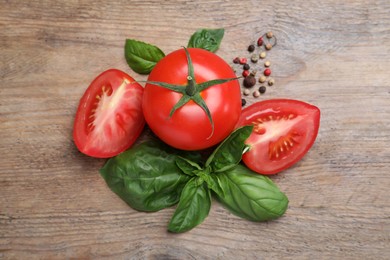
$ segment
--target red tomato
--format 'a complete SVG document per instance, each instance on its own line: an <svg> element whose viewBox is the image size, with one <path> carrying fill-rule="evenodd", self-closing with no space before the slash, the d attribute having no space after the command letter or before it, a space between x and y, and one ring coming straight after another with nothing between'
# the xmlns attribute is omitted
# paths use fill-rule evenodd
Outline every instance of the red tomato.
<svg viewBox="0 0 390 260"><path fill-rule="evenodd" d="M79 105L75 118L73 135L76 146L83 153L92 157L105 158L114 156L122 152L131 146L140 134L144 126L145 122L142 111L142 100L143 90L142 86L134 82L134 79L122 71L114 69L110 69L100 74L90 85L81 99Z"/></svg>
<svg viewBox="0 0 390 260"><path fill-rule="evenodd" d="M314 106L301 101L285 99L274 99L256 103L244 109L237 125L240 126L253 124L254 128L246 143L250 146L250 150L243 155L243 161L247 167L256 172L262 174L275 174L290 167L302 158L312 146L316 138L318 132L320 120L320 110Z"/></svg>
<svg viewBox="0 0 390 260"><path fill-rule="evenodd" d="M212 119L214 123L214 131L205 111L196 103L192 99L187 103L175 111L170 118L171 110L183 95L183 94L152 84L146 84L144 92L143 103L143 110L146 121L153 132L161 139L170 145L179 149L188 150L198 150L210 147L220 142L230 134L234 128L237 122L241 112L241 97L240 88L238 80L235 80L212 86L200 92L200 94L210 111ZM190 48L188 50L193 64L195 80L197 84L216 79L236 78L236 76L233 70L223 59L211 52L202 49ZM158 62L149 76L148 81L155 81L168 83L183 86L184 89L188 81L188 69L187 58L184 48L171 53Z"/></svg>

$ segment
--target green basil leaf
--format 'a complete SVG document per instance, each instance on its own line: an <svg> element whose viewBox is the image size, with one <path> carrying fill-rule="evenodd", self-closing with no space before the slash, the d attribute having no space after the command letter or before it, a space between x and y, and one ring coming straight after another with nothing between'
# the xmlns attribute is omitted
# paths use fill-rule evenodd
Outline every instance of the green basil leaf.
<svg viewBox="0 0 390 260"><path fill-rule="evenodd" d="M190 160L179 156L179 157L176 158L176 163L177 165L183 172L184 173L190 176L194 176L195 175L195 171L197 171L201 170L201 167L196 163Z"/></svg>
<svg viewBox="0 0 390 260"><path fill-rule="evenodd" d="M209 157L205 165L206 167L211 166L213 173L221 172L226 171L235 167L241 160L244 149L246 146L245 141L250 135L254 126L244 126L237 129L228 136L214 151Z"/></svg>
<svg viewBox="0 0 390 260"><path fill-rule="evenodd" d="M166 56L165 55L162 50L155 46L146 43L131 39L127 39L125 43L125 57L127 62L131 69L138 73L143 74L149 74L159 60Z"/></svg>
<svg viewBox="0 0 390 260"><path fill-rule="evenodd" d="M178 233L187 231L193 228L203 222L208 215L211 207L211 197L210 192L205 182L199 182L197 177L194 177L187 183L181 193L180 200L172 218L168 226L168 230L172 232Z"/></svg>
<svg viewBox="0 0 390 260"><path fill-rule="evenodd" d="M159 142L152 141L148 141L130 149L109 160L100 171L110 189L126 202L130 206L135 209L141 211L157 211L164 208L169 207L177 203L182 189L190 177L184 174L176 164L177 151Z"/></svg>
<svg viewBox="0 0 390 260"><path fill-rule="evenodd" d="M188 48L192 47L193 48L201 48L209 51L214 52L219 48L221 42L224 35L224 29L220 28L222 29L200 29L195 32L191 37L188 43Z"/></svg>
<svg viewBox="0 0 390 260"><path fill-rule="evenodd" d="M217 199L227 208L233 213L243 218L253 221L265 221L275 219L283 215L287 208L288 204L288 199L268 177L257 174L242 165L237 165L235 168L227 172L221 173L215 175L220 181L220 183L224 192L224 196L217 196Z"/></svg>

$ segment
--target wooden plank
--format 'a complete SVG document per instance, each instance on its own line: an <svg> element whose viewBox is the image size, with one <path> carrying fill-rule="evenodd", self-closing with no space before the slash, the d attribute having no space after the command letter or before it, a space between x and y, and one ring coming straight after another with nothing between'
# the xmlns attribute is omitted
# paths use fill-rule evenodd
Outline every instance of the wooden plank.
<svg viewBox="0 0 390 260"><path fill-rule="evenodd" d="M323 1L318 3L303 1L238 1L224 0L202 1L82 1L0 1L0 259L90 259L103 258L128 259L390 259L390 208L389 204L390 170L390 76L390 3L386 1ZM235 217L214 201L209 217L200 226L184 234L171 234L165 230L175 208L166 209L156 213L141 213L130 208L108 189L98 171L105 161L84 156L77 151L72 140L73 122L79 99L92 79L104 70L113 67L126 71L139 80L147 78L130 71L123 56L125 38L134 38L157 45L167 53L183 46L197 28L226 28L218 54L230 63L235 56L247 55L246 46L270 29L278 37L278 44L268 55L276 83L259 99L248 98L248 104L264 99L281 97L299 99L317 105L322 111L321 127L318 138L312 149L299 164L272 178L289 197L290 204L285 216L275 221L264 223L254 223ZM143 139L151 133L146 130Z"/></svg>

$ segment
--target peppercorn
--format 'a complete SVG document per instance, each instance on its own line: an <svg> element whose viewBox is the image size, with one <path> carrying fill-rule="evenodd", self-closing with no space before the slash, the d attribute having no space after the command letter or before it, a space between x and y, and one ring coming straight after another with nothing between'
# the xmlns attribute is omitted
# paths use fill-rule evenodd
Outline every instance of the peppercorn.
<svg viewBox="0 0 390 260"><path fill-rule="evenodd" d="M271 65L270 61L266 61L264 64L265 67L269 67Z"/></svg>
<svg viewBox="0 0 390 260"><path fill-rule="evenodd" d="M270 31L266 33L266 37L269 39L273 37L273 35L272 31Z"/></svg>
<svg viewBox="0 0 390 260"><path fill-rule="evenodd" d="M266 87L265 86L261 86L260 88L259 86L259 92L260 94L264 94L266 91Z"/></svg>
<svg viewBox="0 0 390 260"><path fill-rule="evenodd" d="M237 57L233 59L233 63L237 64L240 63L240 59L241 58Z"/></svg>
<svg viewBox="0 0 390 260"><path fill-rule="evenodd" d="M255 50L255 46L252 44L248 46L248 50L249 52L253 52Z"/></svg>
<svg viewBox="0 0 390 260"><path fill-rule="evenodd" d="M246 104L246 100L244 99L240 100L242 101L242 106L245 106Z"/></svg>
<svg viewBox="0 0 390 260"><path fill-rule="evenodd" d="M272 44L268 43L265 45L265 47L267 50L271 50L272 48Z"/></svg>
<svg viewBox="0 0 390 260"><path fill-rule="evenodd" d="M245 78L243 82L244 87L249 88L253 87L256 83L256 79L252 76L249 76L245 77Z"/></svg>
<svg viewBox="0 0 390 260"><path fill-rule="evenodd" d="M263 59L266 57L266 52L261 52L259 55L260 58Z"/></svg>
<svg viewBox="0 0 390 260"><path fill-rule="evenodd" d="M259 78L259 82L262 83L264 83L266 81L266 77L264 76L260 76Z"/></svg>
<svg viewBox="0 0 390 260"><path fill-rule="evenodd" d="M260 96L260 92L257 90L253 92L253 96L256 98Z"/></svg>
<svg viewBox="0 0 390 260"><path fill-rule="evenodd" d="M251 61L254 63L257 63L258 61L258 55L257 54L253 54L251 57Z"/></svg>
<svg viewBox="0 0 390 260"><path fill-rule="evenodd" d="M263 74L266 76L270 76L271 74L271 70L268 68L264 70Z"/></svg>
<svg viewBox="0 0 390 260"><path fill-rule="evenodd" d="M244 89L243 93L246 97L247 96L250 94L250 90L248 89Z"/></svg>
<svg viewBox="0 0 390 260"><path fill-rule="evenodd" d="M252 70L250 73L251 76L255 76L257 72L256 70Z"/></svg>
<svg viewBox="0 0 390 260"><path fill-rule="evenodd" d="M247 58L243 57L241 58L239 58L239 63L242 65L247 63Z"/></svg>
<svg viewBox="0 0 390 260"><path fill-rule="evenodd" d="M248 77L250 74L249 70L245 70L242 72L242 76L244 77Z"/></svg>
<svg viewBox="0 0 390 260"><path fill-rule="evenodd" d="M245 70L249 70L250 69L250 65L246 63L246 64L243 65L243 69Z"/></svg>
<svg viewBox="0 0 390 260"><path fill-rule="evenodd" d="M259 39L258 37L257 44L258 46L262 46L263 44L263 39L261 36Z"/></svg>
<svg viewBox="0 0 390 260"><path fill-rule="evenodd" d="M275 83L274 79L269 79L268 84L270 86L274 85L274 81Z"/></svg>

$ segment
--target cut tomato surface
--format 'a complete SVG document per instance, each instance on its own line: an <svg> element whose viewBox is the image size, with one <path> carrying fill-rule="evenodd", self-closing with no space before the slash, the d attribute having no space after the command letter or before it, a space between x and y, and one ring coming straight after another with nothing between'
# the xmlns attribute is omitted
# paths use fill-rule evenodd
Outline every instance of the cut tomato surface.
<svg viewBox="0 0 390 260"><path fill-rule="evenodd" d="M301 101L288 99L274 99L255 103L243 110L237 126L250 125L254 126L252 133L246 142L250 147L249 151L243 155L243 161L247 167L256 172L265 175L278 173L290 167L301 159L308 151L312 146L318 133L320 121L320 111L317 107Z"/></svg>
<svg viewBox="0 0 390 260"><path fill-rule="evenodd" d="M93 157L104 158L108 158L116 155L130 147L141 133L145 123L142 111L142 103L143 87L134 81L134 79L122 71L114 69L110 69L102 73L96 78L95 78L86 91L80 101L74 123L73 139L78 149L83 153Z"/></svg>

